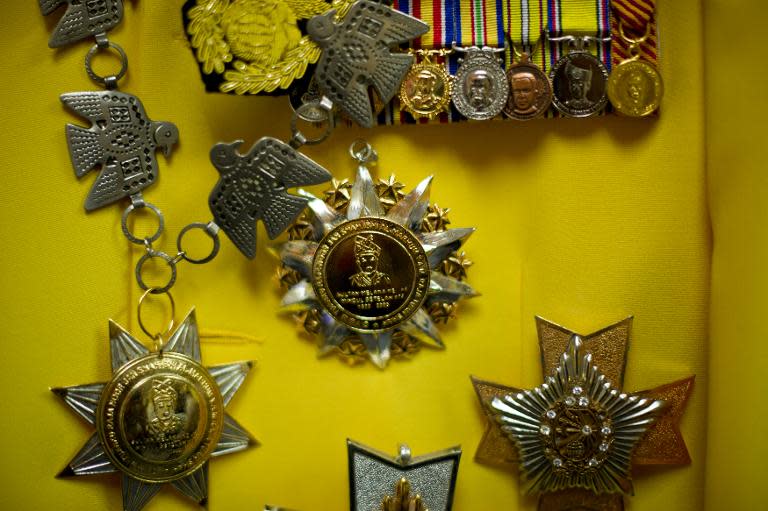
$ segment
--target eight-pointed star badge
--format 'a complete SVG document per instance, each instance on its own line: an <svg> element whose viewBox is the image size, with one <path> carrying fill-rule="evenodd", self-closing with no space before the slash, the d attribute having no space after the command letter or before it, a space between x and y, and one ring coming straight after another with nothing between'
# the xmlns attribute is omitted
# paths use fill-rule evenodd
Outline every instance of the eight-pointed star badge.
<svg viewBox="0 0 768 511"><path fill-rule="evenodd" d="M400 511L451 511L461 452L459 446L413 458L407 445L401 445L397 456L391 456L358 443L347 439L348 449L350 485L350 511L369 511L378 509Z"/></svg>
<svg viewBox="0 0 768 511"><path fill-rule="evenodd" d="M186 496L204 506L208 500L208 458L243 450L258 443L224 410L251 369L251 362L240 362L207 368L201 365L200 345L196 317L193 309L159 352L151 352L120 326L110 320L110 342L112 378L109 382L51 389L80 416L96 427L96 431L58 477L102 474L122 472L123 510L139 511L160 489L164 483L169 483Z"/></svg>
<svg viewBox="0 0 768 511"><path fill-rule="evenodd" d="M679 420L693 385L693 376L652 390L628 394L621 391L631 326L631 318L584 337L538 317L537 322L544 371L549 374L542 385L531 390L521 390L472 378L476 391L491 420L476 455L477 461L501 464L518 463L531 491L540 493L539 511L560 510L579 502L590 509L609 511L624 509L621 493L632 493L630 470L635 465L672 465L689 463L690 459L679 429Z"/></svg>
<svg viewBox="0 0 768 511"><path fill-rule="evenodd" d="M430 203L431 176L426 178L407 195L403 195L393 178L376 186L367 167L361 163L347 201L336 202L339 198L334 191L324 201L304 191L299 192L309 200L301 235L281 245L278 250L283 267L292 270L292 279L281 278L289 287L281 302L288 311L301 313L310 319L312 333L317 333L321 339L321 355L336 351L345 356L362 351L380 368L385 367L391 356L412 352L416 345L424 344L439 348L445 347L435 323L441 320L429 312L442 304L453 305L461 299L478 295L473 288L462 280L465 275L450 276L452 265L445 266L473 233L475 228L433 229L428 217L433 207Z"/></svg>

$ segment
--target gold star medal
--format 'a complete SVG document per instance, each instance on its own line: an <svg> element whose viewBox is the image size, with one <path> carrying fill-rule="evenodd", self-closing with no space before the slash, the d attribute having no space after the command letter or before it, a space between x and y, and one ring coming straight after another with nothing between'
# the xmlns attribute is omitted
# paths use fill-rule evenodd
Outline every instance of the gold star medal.
<svg viewBox="0 0 768 511"><path fill-rule="evenodd" d="M604 511L618 511L623 509L622 493L632 494L631 467L641 465L672 465L689 463L690 459L679 429L679 420L693 386L693 376L652 390L626 394L621 389L629 341L631 318L584 337L537 317L544 372L549 374L542 385L528 391L473 379L475 389L491 420L476 454L477 461L500 464L518 464L531 492L540 493L539 511L553 511L578 504L586 508Z"/></svg>
<svg viewBox="0 0 768 511"><path fill-rule="evenodd" d="M257 443L247 431L225 412L225 408L238 390L251 366L251 362L240 362L207 368L201 364L200 345L196 317L193 309L165 344L152 352L114 321L109 324L112 377L108 382L51 389L72 409L96 429L82 448L61 472L58 477L105 474L118 472L122 474L123 510L138 511L167 483L204 507L208 497L208 463L210 458L243 450Z"/></svg>
<svg viewBox="0 0 768 511"><path fill-rule="evenodd" d="M306 330L321 337L321 355L337 351L354 362L368 356L378 367L384 367L392 356L405 356L415 353L422 344L440 348L445 347L435 323L445 322L455 314L456 302L465 297L476 296L475 292L465 281L467 268L472 264L459 249L473 232L473 228L447 229L447 211L429 201L432 177L428 177L407 195L402 192L403 185L392 176L375 184L365 164L373 160L375 152L367 145L353 145L350 152L360 163L354 184L334 180L332 189L326 192L324 201L306 192L301 193L310 200L308 212L298 219L299 228L289 230L291 240L277 249L282 265L277 276L287 290L282 305L295 314Z"/></svg>

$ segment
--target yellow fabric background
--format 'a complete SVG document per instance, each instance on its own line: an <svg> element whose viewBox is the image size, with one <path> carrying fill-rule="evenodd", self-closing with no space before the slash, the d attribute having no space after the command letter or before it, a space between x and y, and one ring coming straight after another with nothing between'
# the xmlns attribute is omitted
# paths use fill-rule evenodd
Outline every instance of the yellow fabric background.
<svg viewBox="0 0 768 511"><path fill-rule="evenodd" d="M510 385L534 386L541 378L533 317L534 313L586 333L633 314L636 319L624 388L637 391L695 373L698 381L681 426L694 462L691 466L636 472L636 497L627 498L628 510L701 510L718 510L737 500L739 509L757 508L757 459L766 460L765 445L754 440L761 426L747 411L752 403L765 418L765 404L757 403L758 374L745 371L766 360L758 296L766 272L752 273L764 259L765 176L757 166L758 143L738 153L739 165L732 165L729 152L762 115L728 121L730 113L717 102L719 86L731 84L703 59L703 20L707 19L713 50L724 59L756 57L737 52L716 27L725 20L737 35L742 20L721 1L711 0L716 17L703 17L700 2L684 0L659 5L666 95L659 120L600 119L363 129L340 128L327 143L305 151L340 177L353 177L354 167L345 150L355 137L366 137L380 153L379 176L394 172L410 189L426 174L434 174L433 199L451 209L452 226L478 226L465 249L475 262L469 281L484 295L466 304L458 321L445 331L446 351L424 350L410 362L393 361L385 372L368 365L350 368L334 357L316 360L314 346L300 338L291 321L277 314L279 299L263 228L256 261L245 260L225 238L220 258L202 268L182 265L174 294L181 314L194 305L204 333L203 356L206 365L251 358L258 363L228 411L263 443L258 449L213 460L210 472L210 510L258 509L266 502L309 511L348 508L346 437L394 453L398 442L408 442L416 455L461 443L464 450L454 504L456 510L535 509L534 499L520 496L517 475L472 461L485 422L467 377L471 374ZM119 510L120 484L117 477L53 478L93 431L46 389L109 379L107 317L137 332L133 267L141 252L121 238L117 205L86 215L81 207L94 176L76 180L68 162L63 125L79 121L64 110L56 97L63 92L95 89L81 67L87 43L54 52L45 46L53 21L41 18L35 1L4 2L0 93L4 134L0 159L5 177L0 195L2 302L0 312L4 414L0 423L0 509ZM188 222L209 220L206 196L218 177L207 156L214 142L245 138L247 147L262 134L288 138L287 100L204 94L180 21L181 0L162 2L126 2L126 21L109 36L127 50L132 68L121 90L139 95L153 119L174 121L183 138L170 163L161 162L161 181L145 194L166 213L169 228L160 245L171 252L177 231ZM150 502L146 511L197 508L168 487ZM213 338L221 330L244 334L252 340ZM737 103L754 109L747 87ZM706 189L707 156L711 167L709 194Z"/></svg>

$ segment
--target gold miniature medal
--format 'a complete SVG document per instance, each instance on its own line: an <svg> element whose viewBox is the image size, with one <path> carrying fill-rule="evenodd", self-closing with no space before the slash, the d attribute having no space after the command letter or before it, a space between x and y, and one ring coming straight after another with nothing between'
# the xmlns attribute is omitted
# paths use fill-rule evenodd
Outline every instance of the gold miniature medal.
<svg viewBox="0 0 768 511"><path fill-rule="evenodd" d="M186 496L202 505L206 504L208 493L208 462L210 458L243 450L257 443L224 409L241 385L251 367L250 361L205 368L201 363L198 329L193 310L164 345L151 352L119 325L110 321L111 362L113 375L109 382L51 389L79 415L96 427L96 431L61 473L59 477L101 474L120 472L122 476L123 510L138 511L160 490L163 483L169 483Z"/></svg>
<svg viewBox="0 0 768 511"><path fill-rule="evenodd" d="M446 70L444 66L431 60L432 54L447 55L447 51L427 51L421 50L416 53L423 57L421 61L412 67L401 84L399 95L400 101L404 108L416 119L424 117L434 120L440 113L449 111L452 88L452 78Z"/></svg>
<svg viewBox="0 0 768 511"><path fill-rule="evenodd" d="M510 94L504 109L505 115L516 120L528 120L537 118L545 114L552 102L552 87L550 81L545 72L531 61L528 52L522 52L519 57L519 61L510 65L507 71L507 77L509 82Z"/></svg>
<svg viewBox="0 0 768 511"><path fill-rule="evenodd" d="M615 66L608 81L607 92L612 106L620 114L631 117L643 117L651 114L658 109L663 93L663 84L661 76L655 66L648 62L640 60L640 46L648 37L651 25L646 25L646 33L640 38L635 39L627 37L623 28L623 23L619 23L619 34L629 45L630 57Z"/></svg>

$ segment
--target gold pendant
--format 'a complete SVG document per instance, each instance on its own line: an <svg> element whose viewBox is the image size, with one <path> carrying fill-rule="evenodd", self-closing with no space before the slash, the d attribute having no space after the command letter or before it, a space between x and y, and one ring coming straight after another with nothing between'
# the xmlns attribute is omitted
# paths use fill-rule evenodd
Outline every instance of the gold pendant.
<svg viewBox="0 0 768 511"><path fill-rule="evenodd" d="M163 334L155 335L156 351L150 351L128 332L114 322L110 322L111 363L113 375L108 382L51 389L72 409L97 429L58 477L118 473L122 475L123 510L139 511L167 482L198 503L205 504L208 494L208 463L210 458L243 450L258 443L227 413L226 406L240 387L251 367L250 361L205 368L201 363L199 334L195 314L192 310L164 345L161 340ZM139 324L146 333L139 309ZM150 292L151 288L141 298L139 306Z"/></svg>
<svg viewBox="0 0 768 511"><path fill-rule="evenodd" d="M446 70L444 66L431 60L432 55L446 56L451 50L420 50L416 53L422 56L422 60L412 67L402 82L399 93L400 101L404 108L416 119L425 117L433 120L441 113L449 110L452 87L452 78Z"/></svg>
<svg viewBox="0 0 768 511"><path fill-rule="evenodd" d="M516 120L528 120L540 117L548 110L552 100L552 86L545 72L530 60L530 55L526 52L522 52L519 56L519 61L510 65L507 71L507 76L510 87L510 95L504 109L505 115Z"/></svg>
<svg viewBox="0 0 768 511"><path fill-rule="evenodd" d="M633 39L626 36L621 22L619 27L620 36L629 44L630 57L617 65L613 70L608 81L607 91L610 102L616 111L623 115L631 117L641 117L650 115L658 109L663 93L663 84L661 76L655 66L648 62L640 60L640 45L647 39L651 25L647 25L646 32L641 38Z"/></svg>

